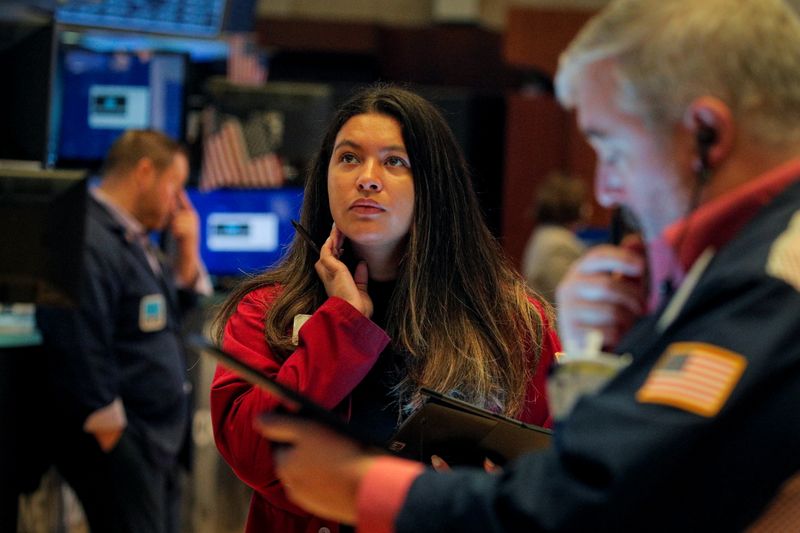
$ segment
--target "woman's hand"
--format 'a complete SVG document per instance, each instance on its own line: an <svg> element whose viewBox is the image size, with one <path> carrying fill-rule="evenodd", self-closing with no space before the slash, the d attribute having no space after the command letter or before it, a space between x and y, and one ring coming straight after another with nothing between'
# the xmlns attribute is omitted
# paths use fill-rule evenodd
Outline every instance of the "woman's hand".
<svg viewBox="0 0 800 533"><path fill-rule="evenodd" d="M356 267L354 275L350 273L347 267L339 258L344 239L344 235L333 225L330 235L321 248L319 261L315 264L315 268L324 285L329 298L335 296L345 300L367 317L371 317L373 310L373 304L367 292L368 276L368 270L366 262L360 261Z"/></svg>
<svg viewBox="0 0 800 533"><path fill-rule="evenodd" d="M446 472L451 469L448 463L439 456L437 455L431 455L431 462L432 466L436 472ZM488 473L501 473L503 469L488 458L484 458L483 466L485 471Z"/></svg>

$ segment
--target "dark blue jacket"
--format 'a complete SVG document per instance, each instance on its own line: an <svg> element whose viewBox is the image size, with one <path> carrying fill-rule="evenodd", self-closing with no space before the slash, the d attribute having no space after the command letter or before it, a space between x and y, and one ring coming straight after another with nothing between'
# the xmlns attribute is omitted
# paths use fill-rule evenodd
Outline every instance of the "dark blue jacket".
<svg viewBox="0 0 800 533"><path fill-rule="evenodd" d="M766 273L766 260L777 237L785 231L800 210L800 183L795 183L759 212L734 239L716 253L675 320L662 332L656 326L658 315L643 320L629 334L618 351L632 353L635 361L595 395L578 401L570 417L555 430L554 446L550 450L524 457L495 477L469 471L450 474L426 473L415 481L397 521L397 532L588 531L740 531L758 517L783 482L800 471L800 294L798 288ZM746 368L719 412L711 418L664 404L639 402L635 396L668 346L681 341L705 342L745 356ZM800 256L800 243L796 243L795 257Z"/></svg>
<svg viewBox="0 0 800 533"><path fill-rule="evenodd" d="M162 277L153 272L141 247L127 239L124 230L96 200L89 198L84 257L85 268L79 307L74 309L38 308L37 322L52 361L52 379L60 403L54 407L71 423L82 427L87 415L121 397L130 427L143 437L151 456L158 461L173 461L184 444L189 414L185 358L180 333L181 303L167 266ZM151 321L143 323L143 318L150 317Z"/></svg>

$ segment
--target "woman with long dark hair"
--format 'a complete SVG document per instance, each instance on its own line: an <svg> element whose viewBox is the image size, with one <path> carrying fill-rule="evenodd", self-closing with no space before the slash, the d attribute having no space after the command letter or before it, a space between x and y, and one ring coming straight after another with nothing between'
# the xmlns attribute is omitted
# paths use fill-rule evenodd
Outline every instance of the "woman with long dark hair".
<svg viewBox="0 0 800 533"><path fill-rule="evenodd" d="M483 221L467 166L451 130L432 104L408 90L384 85L361 90L341 107L331 123L307 177L301 222L320 246L320 254L300 238L293 241L280 265L243 282L229 297L217 318L217 334L223 348L371 433L377 440L388 439L403 419L419 404L419 388L424 386L529 423L547 426L551 423L545 393L546 371L560 345L552 327L551 310L527 290L524 281L509 264ZM262 412L276 409L277 401L224 368L218 368L211 391L213 421L218 448L240 478L255 489L247 531L315 531L324 526L335 532L339 526L309 515L288 502L272 468L270 444L252 428L253 419Z"/></svg>

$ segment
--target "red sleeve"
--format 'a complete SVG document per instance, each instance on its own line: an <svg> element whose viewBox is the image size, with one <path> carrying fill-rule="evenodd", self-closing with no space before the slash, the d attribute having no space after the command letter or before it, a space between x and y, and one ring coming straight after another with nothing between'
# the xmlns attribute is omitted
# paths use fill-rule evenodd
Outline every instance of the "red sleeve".
<svg viewBox="0 0 800 533"><path fill-rule="evenodd" d="M243 299L226 325L223 338L223 348L235 356L275 378L281 383L304 394L325 408L332 409L345 399L370 370L390 340L385 332L345 301L334 297L326 301L299 330L299 347L281 364L267 345L264 336L264 319L277 290L273 288L255 290ZM259 413L275 410L278 403L274 398L225 368L218 366L211 388L211 412L216 444L222 455L238 476L256 490L263 491L275 481L268 442L252 428L253 420Z"/></svg>
<svg viewBox="0 0 800 533"><path fill-rule="evenodd" d="M530 300L539 312L543 323L543 337L541 341L542 347L533 378L529 383L526 395L526 405L520 417L520 421L545 427L550 429L553 423L547 399L547 379L549 371L555 359L555 354L562 350L560 342L555 329L548 318L540 302L536 300Z"/></svg>
<svg viewBox="0 0 800 533"><path fill-rule="evenodd" d="M408 492L413 482L426 468L420 463L394 457L382 456L377 458L375 462L362 479L357 492L357 533L393 533L395 520L404 502Z"/></svg>

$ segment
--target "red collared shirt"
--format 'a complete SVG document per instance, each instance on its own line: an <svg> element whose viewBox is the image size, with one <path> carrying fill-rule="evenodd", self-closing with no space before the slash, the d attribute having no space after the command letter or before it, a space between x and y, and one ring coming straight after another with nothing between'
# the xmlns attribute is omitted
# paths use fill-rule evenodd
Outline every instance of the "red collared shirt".
<svg viewBox="0 0 800 533"><path fill-rule="evenodd" d="M702 253L709 248L718 250L728 242L766 205L790 185L800 180L800 159L793 159L771 170L700 206L687 217L678 221L667 228L664 232L661 240L656 242L654 248L660 250L659 243L665 246L668 250L662 250L661 256L654 256L655 263L660 263L659 268L653 268L653 287L658 287L668 280L674 288L680 285L686 273Z"/></svg>

